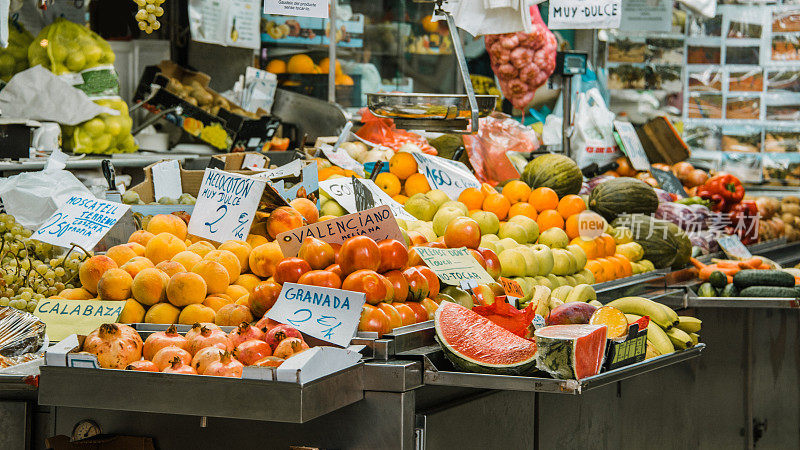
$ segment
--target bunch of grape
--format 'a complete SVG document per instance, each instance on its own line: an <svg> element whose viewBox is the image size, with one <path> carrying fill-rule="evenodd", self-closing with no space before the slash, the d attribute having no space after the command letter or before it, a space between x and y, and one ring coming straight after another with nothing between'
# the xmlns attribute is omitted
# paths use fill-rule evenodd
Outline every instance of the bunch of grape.
<svg viewBox="0 0 800 450"><path fill-rule="evenodd" d="M163 8L161 6L165 0L133 0L139 8L135 16L140 30L144 31L148 34L159 29L161 25L157 18L162 16L164 12Z"/></svg>
<svg viewBox="0 0 800 450"><path fill-rule="evenodd" d="M0 214L0 267L0 306L8 306L33 313L39 300L56 294L66 288L71 288L78 283L78 272L80 264L87 256L83 253L72 249L63 256L55 257L53 245L30 239L32 231L25 229L15 221L13 216L6 214Z"/></svg>

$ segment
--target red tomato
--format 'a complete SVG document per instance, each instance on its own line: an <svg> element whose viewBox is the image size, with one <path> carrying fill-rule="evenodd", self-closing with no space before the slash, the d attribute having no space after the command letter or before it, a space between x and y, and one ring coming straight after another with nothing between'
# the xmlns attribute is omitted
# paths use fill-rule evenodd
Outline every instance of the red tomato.
<svg viewBox="0 0 800 450"><path fill-rule="evenodd" d="M335 259L335 251L332 245L319 239L312 237L307 237L303 242L299 250L298 257L308 262L312 269L316 270L320 270L334 263Z"/></svg>
<svg viewBox="0 0 800 450"><path fill-rule="evenodd" d="M336 274L340 279L343 278L342 272L340 266L337 264L332 264L324 269L327 271L332 272Z"/></svg>
<svg viewBox="0 0 800 450"><path fill-rule="evenodd" d="M282 288L281 285L273 281L263 281L257 285L249 296L249 302L251 311L254 317L263 317L266 312L274 305L278 298Z"/></svg>
<svg viewBox="0 0 800 450"><path fill-rule="evenodd" d="M403 302L407 299L409 291L408 283L402 272L398 270L394 270L385 273L384 276L392 283L394 292L393 301L399 302Z"/></svg>
<svg viewBox="0 0 800 450"><path fill-rule="evenodd" d="M366 294L366 302L373 305L377 305L378 303L391 301L394 295L392 283L385 277L372 270L363 269L349 274L342 284L342 289L358 292L362 292Z"/></svg>
<svg viewBox="0 0 800 450"><path fill-rule="evenodd" d="M340 289L342 285L342 281L335 273L324 270L313 270L303 274L299 279L297 283L301 284L310 285Z"/></svg>
<svg viewBox="0 0 800 450"><path fill-rule="evenodd" d="M389 319L389 332L395 328L402 326L402 319L399 313L396 308L389 303L380 303L377 307L381 310L386 314Z"/></svg>
<svg viewBox="0 0 800 450"><path fill-rule="evenodd" d="M388 332L390 324L388 316L381 310L377 308L373 308L371 311L364 310L362 313L358 329L360 331L367 331L376 332L379 337Z"/></svg>
<svg viewBox="0 0 800 450"><path fill-rule="evenodd" d="M346 277L357 270L364 269L375 271L378 269L381 263L381 253L376 242L368 236L355 236L344 242L336 258L336 262L340 267L344 276Z"/></svg>
<svg viewBox="0 0 800 450"><path fill-rule="evenodd" d="M421 300L420 304L427 310L428 316L428 320L433 320L435 315L435 311L437 310L439 306L436 302L429 298Z"/></svg>
<svg viewBox="0 0 800 450"><path fill-rule="evenodd" d="M429 291L427 297L432 298L436 297L438 295L440 288L440 282L437 275L433 271L433 270L426 266L415 266L425 277L428 283Z"/></svg>
<svg viewBox="0 0 800 450"><path fill-rule="evenodd" d="M406 302L405 304L413 310L415 314L416 319L416 323L423 322L429 320L428 313L427 309L418 302Z"/></svg>
<svg viewBox="0 0 800 450"><path fill-rule="evenodd" d="M296 257L292 257L284 259L277 264L275 269L274 278L276 282L282 284L287 282L296 283L303 274L312 270L312 269L308 262L303 259Z"/></svg>
<svg viewBox="0 0 800 450"><path fill-rule="evenodd" d="M405 277L409 288L409 296L407 297L407 301L420 301L428 296L429 290L428 282L424 274L423 274L415 267L409 267L402 272Z"/></svg>
<svg viewBox="0 0 800 450"><path fill-rule="evenodd" d="M403 326L410 325L416 323L416 315L414 311L405 303L392 303L392 304L400 315L401 317Z"/></svg>
<svg viewBox="0 0 800 450"><path fill-rule="evenodd" d="M407 266L408 260L408 249L400 241L387 239L378 243L378 247L380 251L380 265L377 271L381 273L397 269L402 270Z"/></svg>

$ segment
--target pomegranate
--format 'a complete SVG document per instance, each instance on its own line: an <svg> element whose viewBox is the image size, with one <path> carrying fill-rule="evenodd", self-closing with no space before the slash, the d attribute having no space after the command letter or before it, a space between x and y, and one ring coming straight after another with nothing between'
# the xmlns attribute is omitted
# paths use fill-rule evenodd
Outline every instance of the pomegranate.
<svg viewBox="0 0 800 450"><path fill-rule="evenodd" d="M137 360L139 361L134 361L127 366L126 366L125 370L143 371L154 372L159 372L158 368L152 361L146 360Z"/></svg>
<svg viewBox="0 0 800 450"><path fill-rule="evenodd" d="M246 322L243 322L227 336L234 348L246 341L255 339L263 341L265 337L265 332L262 330Z"/></svg>
<svg viewBox="0 0 800 450"><path fill-rule="evenodd" d="M280 358L287 359L292 356L305 350L303 347L303 343L302 339L297 338L293 337L288 337L280 342L275 349L272 355Z"/></svg>
<svg viewBox="0 0 800 450"><path fill-rule="evenodd" d="M103 324L97 329L91 332L86 338L83 345L83 351L87 352L96 356L99 364L102 368L117 369L124 369L128 364L141 359L143 344L142 339L134 329L126 325L110 323L112 324Z"/></svg>
<svg viewBox="0 0 800 450"><path fill-rule="evenodd" d="M272 319L268 318L265 314L261 319L256 322L255 327L260 329L266 333L273 328L282 324Z"/></svg>
<svg viewBox="0 0 800 450"><path fill-rule="evenodd" d="M185 335L186 341L190 340L197 335L200 334L201 329L204 327L214 330L222 330L219 326L213 323L194 323L189 331Z"/></svg>
<svg viewBox="0 0 800 450"><path fill-rule="evenodd" d="M268 367L277 367L281 365L285 359L274 356L268 356L261 359L252 364L253 366Z"/></svg>
<svg viewBox="0 0 800 450"><path fill-rule="evenodd" d="M219 361L225 350L215 346L207 347L200 350L195 354L191 362L191 366L195 369L198 374L203 374L208 366L213 362Z"/></svg>
<svg viewBox="0 0 800 450"><path fill-rule="evenodd" d="M243 367L242 363L235 359L230 352L224 352L219 361L212 362L206 369L203 374L213 376L235 377L240 378L242 375Z"/></svg>
<svg viewBox="0 0 800 450"><path fill-rule="evenodd" d="M281 324L270 329L266 334L265 341L270 345L272 349L276 349L281 341L287 338L293 338L302 339L301 333L295 328L289 325Z"/></svg>
<svg viewBox="0 0 800 450"><path fill-rule="evenodd" d="M187 350L193 355L203 348L213 346L216 344L221 344L226 351L231 351L233 348L227 335L221 329L213 329L203 326L200 332L188 340L188 345Z"/></svg>
<svg viewBox="0 0 800 450"><path fill-rule="evenodd" d="M171 325L166 331L158 332L152 334L144 341L143 352L143 357L148 360L152 360L154 355L162 348L170 346L175 346L184 349L186 349L188 345L187 339L178 333L175 325Z"/></svg>
<svg viewBox="0 0 800 450"><path fill-rule="evenodd" d="M189 352L179 347L173 346L169 346L161 349L153 356L152 361L158 368L161 372L170 365L171 361L176 357L180 358L184 364L191 364L192 356Z"/></svg>
<svg viewBox="0 0 800 450"><path fill-rule="evenodd" d="M246 366L251 365L255 362L265 357L272 355L272 350L269 344L261 340L253 339L246 341L239 344L234 351L234 355L240 362Z"/></svg>
<svg viewBox="0 0 800 450"><path fill-rule="evenodd" d="M191 374L196 375L197 373L191 366L184 363L180 358L177 356L170 361L168 366L161 371L165 373L186 374Z"/></svg>

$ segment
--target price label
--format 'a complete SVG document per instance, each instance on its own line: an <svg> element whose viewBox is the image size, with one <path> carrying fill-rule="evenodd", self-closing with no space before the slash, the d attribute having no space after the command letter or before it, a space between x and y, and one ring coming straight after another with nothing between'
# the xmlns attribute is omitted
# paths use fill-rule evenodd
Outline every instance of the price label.
<svg viewBox="0 0 800 450"><path fill-rule="evenodd" d="M351 157L347 152L347 151L340 148L334 150L333 146L326 144L321 144L319 148L330 162L337 166L347 170L351 170L363 177L365 174L363 165Z"/></svg>
<svg viewBox="0 0 800 450"><path fill-rule="evenodd" d="M387 239L394 239L406 244L402 233L389 207L384 205L375 208L343 216L281 233L276 236L276 241L280 244L284 257L296 256L303 241L310 236L330 243L340 244L352 237L363 235L373 238L376 242Z"/></svg>
<svg viewBox="0 0 800 450"><path fill-rule="evenodd" d="M504 289L506 295L517 298L521 298L525 297L524 293L520 285L516 281L503 277L502 276L499 280Z"/></svg>
<svg viewBox="0 0 800 450"><path fill-rule="evenodd" d="M281 323L290 325L309 335L343 347L349 345L350 341L355 334L360 320L362 308L365 302L365 294L357 292L314 286L284 283L277 301L267 314L267 317Z"/></svg>
<svg viewBox="0 0 800 450"><path fill-rule="evenodd" d="M339 203L347 212L352 213L358 212L353 187L353 180L346 178L327 179L319 183L319 187ZM400 219L417 221L417 219L405 210L402 205L395 201L379 188L372 180L364 179L358 179L357 182L362 184L373 194L374 206L385 205L389 207L396 218Z"/></svg>
<svg viewBox="0 0 800 450"><path fill-rule="evenodd" d="M421 153L412 153L418 164L418 171L425 175L432 189L439 189L443 191L452 199L457 199L463 190L471 187L480 188L480 183L471 172L463 163Z"/></svg>
<svg viewBox="0 0 800 450"><path fill-rule="evenodd" d="M104 323L113 323L117 321L125 302L113 301L81 300L72 300L50 298L39 301L33 314L45 323L48 336L53 341L60 341L72 334L88 334Z"/></svg>
<svg viewBox="0 0 800 450"><path fill-rule="evenodd" d="M275 14L302 17L329 18L329 0L266 0L264 4L263 14Z"/></svg>
<svg viewBox="0 0 800 450"><path fill-rule="evenodd" d="M455 286L460 286L463 281L473 280L481 284L494 282L494 280L486 271L472 256L468 250L464 247L453 249L446 249L423 247L414 247L415 250L428 267L430 267L444 283Z"/></svg>
<svg viewBox="0 0 800 450"><path fill-rule="evenodd" d="M619 28L622 12L621 0L550 0L548 14L548 29L586 29Z"/></svg>
<svg viewBox="0 0 800 450"><path fill-rule="evenodd" d="M266 160L264 156L259 154L248 153L244 155L241 169L249 169L253 170L258 169L263 169L266 164Z"/></svg>
<svg viewBox="0 0 800 450"><path fill-rule="evenodd" d="M274 169L263 171L253 175L254 178L262 178L270 180L287 177L299 177L303 170L304 164L303 160L297 159L289 163Z"/></svg>
<svg viewBox="0 0 800 450"><path fill-rule="evenodd" d="M681 182L672 172L660 170L651 166L650 172L659 184L660 188L667 192L676 194L679 198L686 198L688 195L684 188L683 184Z"/></svg>
<svg viewBox="0 0 800 450"><path fill-rule="evenodd" d="M151 167L151 172L153 183L155 200L157 201L163 197L174 199L178 199L183 193L181 181L180 166L178 160L172 160L159 163Z"/></svg>
<svg viewBox="0 0 800 450"><path fill-rule="evenodd" d="M30 238L61 247L70 247L73 242L90 251L106 235L129 210L129 205L87 197L71 196Z"/></svg>
<svg viewBox="0 0 800 450"><path fill-rule="evenodd" d="M620 121L614 121L613 124L618 134L621 145L619 145L630 161L633 168L638 171L646 171L650 170L650 164L648 158L632 124L628 122Z"/></svg>
<svg viewBox="0 0 800 450"><path fill-rule="evenodd" d="M244 240L248 235L258 204L266 185L265 181L246 176L213 169L206 169L198 195L194 210L188 225L188 230L191 234L217 242L223 242L229 240Z"/></svg>
<svg viewBox="0 0 800 450"><path fill-rule="evenodd" d="M730 258L740 260L744 260L752 258L752 254L741 241L737 235L726 235L718 237L717 241L724 253Z"/></svg>

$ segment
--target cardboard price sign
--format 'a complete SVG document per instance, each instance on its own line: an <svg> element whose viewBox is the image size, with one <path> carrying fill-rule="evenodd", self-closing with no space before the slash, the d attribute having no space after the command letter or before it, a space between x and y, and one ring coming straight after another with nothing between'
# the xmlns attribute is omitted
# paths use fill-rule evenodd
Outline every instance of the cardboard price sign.
<svg viewBox="0 0 800 450"><path fill-rule="evenodd" d="M248 234L266 182L242 175L222 171L214 169L206 169L198 195L196 204L188 226L189 233L217 242L223 242L229 240L244 240Z"/></svg>
<svg viewBox="0 0 800 450"><path fill-rule="evenodd" d="M439 189L443 191L452 199L457 199L463 190L471 187L480 188L480 183L471 172L463 163L421 153L411 153L414 157L418 164L418 171L425 175L432 189Z"/></svg>
<svg viewBox="0 0 800 450"><path fill-rule="evenodd" d="M737 235L727 235L725 236L720 236L717 241L724 253L730 258L740 260L746 260L752 258L752 254L741 241Z"/></svg>
<svg viewBox="0 0 800 450"><path fill-rule="evenodd" d="M455 286L460 286L462 281L473 280L480 284L486 283L490 283L495 281L477 261L472 256L465 247L450 249L446 249L423 247L413 247L428 267L430 267L444 283Z"/></svg>
<svg viewBox="0 0 800 450"><path fill-rule="evenodd" d="M129 210L129 205L87 197L71 196L30 238L61 247L70 247L73 242L90 251L110 231Z"/></svg>
<svg viewBox="0 0 800 450"><path fill-rule="evenodd" d="M660 170L651 166L650 172L659 184L660 188L667 192L676 194L679 197L684 198L689 197L682 183L672 172Z"/></svg>
<svg viewBox="0 0 800 450"><path fill-rule="evenodd" d="M649 160L632 124L628 122L620 121L614 121L613 123L621 142L621 148L630 161L633 168L638 171L649 171L651 168Z"/></svg>
<svg viewBox="0 0 800 450"><path fill-rule="evenodd" d="M278 234L275 239L280 245L283 255L287 257L296 256L303 241L309 237L314 237L329 243L340 244L352 237L363 235L370 237L377 242L387 239L395 239L405 244L402 233L389 207L385 205L313 224Z"/></svg>
<svg viewBox="0 0 800 450"><path fill-rule="evenodd" d="M525 297L524 293L520 285L515 281L504 277L500 277L499 281L503 287L506 295L517 298L521 298Z"/></svg>
<svg viewBox="0 0 800 450"><path fill-rule="evenodd" d="M407 220L418 220L405 210L402 205L395 201L379 188L372 180L364 179L357 179L356 181L346 178L327 179L319 183L319 187L334 199L349 213L354 213L359 211L357 207L355 193L353 187L354 182L360 183L369 190L372 194L375 206L385 205L389 207L396 218Z"/></svg>
<svg viewBox="0 0 800 450"><path fill-rule="evenodd" d="M281 323L290 325L302 332L309 335L343 347L347 346L356 332L361 316L362 307L365 302L365 294L357 292L315 286L301 285L293 283L284 283L278 299L272 308L267 312L267 317Z"/></svg>
<svg viewBox="0 0 800 450"><path fill-rule="evenodd" d="M644 361L646 355L647 339L647 326L649 322L649 318L643 318L629 325L627 337L621 342L610 340L607 349L606 358L604 364L606 370L610 370L636 363Z"/></svg>
<svg viewBox="0 0 800 450"><path fill-rule="evenodd" d="M45 323L48 336L52 341L60 341L72 334L88 334L102 324L116 322L126 302L112 301L82 300L50 299L42 299L38 304L33 314Z"/></svg>

